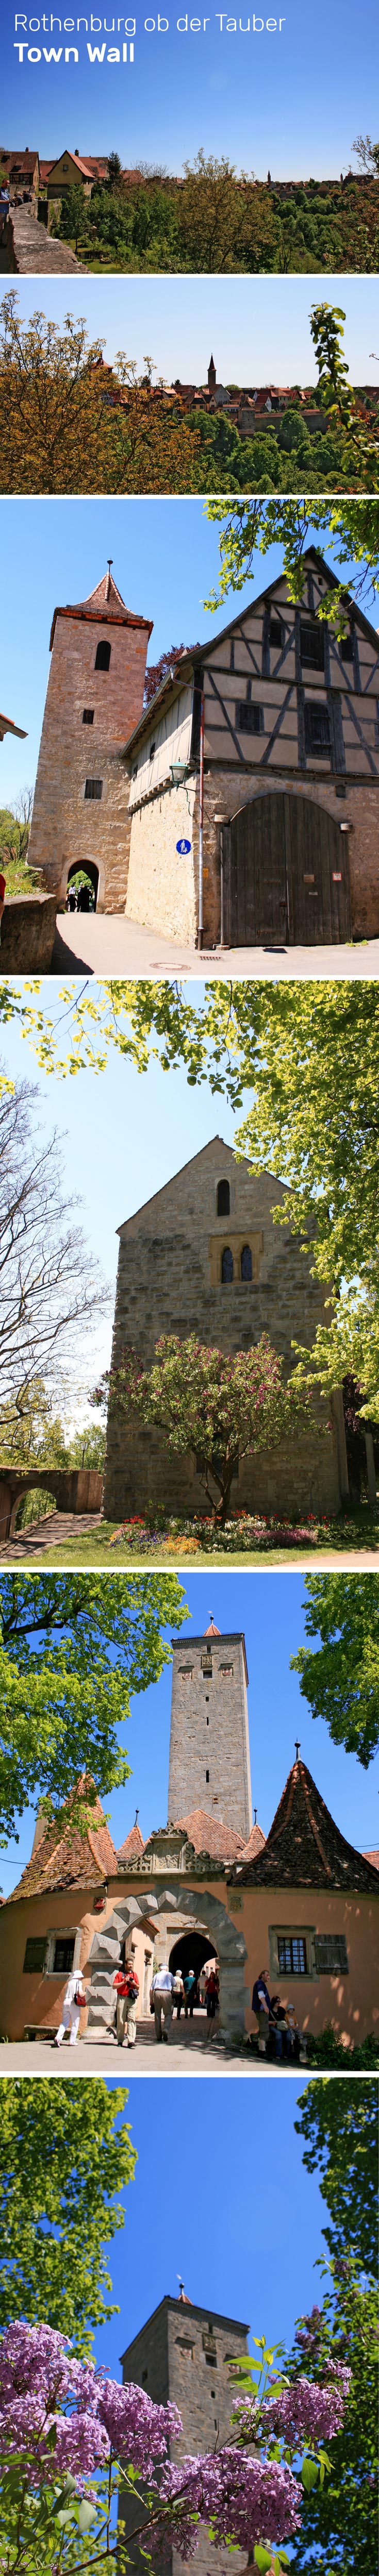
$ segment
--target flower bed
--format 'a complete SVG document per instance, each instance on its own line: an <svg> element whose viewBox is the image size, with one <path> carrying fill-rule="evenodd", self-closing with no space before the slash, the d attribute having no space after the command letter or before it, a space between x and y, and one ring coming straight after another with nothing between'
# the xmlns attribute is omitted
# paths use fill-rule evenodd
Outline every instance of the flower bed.
<svg viewBox="0 0 379 2576"><path fill-rule="evenodd" d="M301 1544L318 1545L320 1538L333 1527L326 1516L317 1520L313 1513L297 1520L271 1515L254 1515L246 1512L230 1514L224 1527L214 1523L211 1515L194 1516L193 1520L164 1516L158 1511L155 1517L134 1516L120 1524L108 1543L112 1547L123 1544L139 1554L150 1551L152 1547L170 1554L189 1556L200 1550L207 1553L241 1553L256 1550L267 1552L274 1549Z"/></svg>

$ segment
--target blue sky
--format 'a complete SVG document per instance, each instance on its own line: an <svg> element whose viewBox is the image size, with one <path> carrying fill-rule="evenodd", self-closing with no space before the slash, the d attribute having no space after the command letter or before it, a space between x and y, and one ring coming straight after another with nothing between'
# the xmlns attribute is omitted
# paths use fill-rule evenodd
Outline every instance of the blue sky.
<svg viewBox="0 0 379 2576"><path fill-rule="evenodd" d="M309 325L310 307L321 298L345 312L344 348L352 382L379 382L379 365L372 362L370 353L378 349L379 312L378 281L374 276L333 276L317 275L257 277L213 276L59 277L22 277L15 282L20 315L28 322L37 306L62 329L68 306L75 319L84 314L90 339L103 338L107 360L112 362L120 348L142 368L147 355L163 380L204 383L212 350L219 381L246 384L316 384L317 369Z"/></svg>
<svg viewBox="0 0 379 2576"><path fill-rule="evenodd" d="M303 1574L292 1571L222 1572L210 1567L209 1572L183 1575L183 1588L190 1617L179 1634L184 1638L203 1633L212 1614L221 1632L242 1630L245 1634L249 1680L248 1699L253 1810L256 1805L261 1829L267 1834L295 1755L295 1741L339 1827L354 1847L372 1849L378 1842L378 1811L379 1761L372 1763L368 1774L344 1748L332 1744L326 1724L312 1719L307 1701L300 1692L298 1676L289 1669L290 1659L305 1639L304 1605L306 1600ZM167 1665L159 1683L134 1700L124 1733L133 1774L128 1784L104 1801L117 1848L134 1822L137 1804L142 1836L167 1820L171 1671ZM0 1876L5 1894L10 1894L30 1853L34 1830L29 1812L21 1823L18 1853L11 1844L5 1865L1 1856Z"/></svg>
<svg viewBox="0 0 379 2576"><path fill-rule="evenodd" d="M320 2275L313 2265L325 2252L321 2230L329 2218L319 2190L318 2174L309 2175L302 2161L303 2142L294 2131L305 2080L297 2076L275 2087L275 2120L270 2079L253 2086L237 2080L222 2083L222 2148L220 2153L220 2101L218 2085L205 2077L199 2085L168 2078L152 2085L144 2079L131 2078L127 2114L138 2156L135 2178L124 2193L125 2229L109 2247L113 2289L121 2315L95 2333L95 2356L121 2378L119 2356L165 2294L178 2295L178 2273L193 2301L250 2325L250 2337L264 2333L267 2341L283 2341L290 2350L296 2317L320 2300Z"/></svg>
<svg viewBox="0 0 379 2576"><path fill-rule="evenodd" d="M267 32L265 10L254 10L258 26L253 34L253 10L245 7L220 28L220 11L200 12L200 31L191 30L191 13L166 3L160 13L170 24L158 35L158 11L153 9L154 29L147 33L144 12L137 10L133 66L89 65L85 27L75 39L77 9L64 34L64 14L53 6L54 34L41 31L42 10L37 8L29 31L29 49L41 52L41 62L19 61L14 39L28 41L23 27L15 28L13 7L5 0L2 69L3 135L11 147L27 141L48 158L68 145L83 154L118 149L123 164L134 167L142 158L178 171L203 143L205 151L226 152L237 165L265 178L269 164L272 176L337 175L350 164L354 137L372 123L372 73L377 37L377 16L370 0L359 22L351 0L335 0L332 13L327 0L308 0L306 12L300 0L286 0L281 31ZM80 61L45 65L42 46L73 46L76 40ZM100 6L97 15L110 31L119 11ZM105 37L106 51L117 43L117 28ZM188 14L188 31L178 32L177 17ZM99 31L92 34L92 46L105 40ZM90 36L91 6L85 11ZM62 38L56 23L61 14Z"/></svg>
<svg viewBox="0 0 379 2576"><path fill-rule="evenodd" d="M23 743L6 736L0 748L0 805L14 798L26 779L34 783L50 663L49 641L54 605L87 597L105 571L108 554L113 556L113 576L128 607L154 620L148 658L155 663L163 649L181 642L189 644L220 631L225 623L275 576L282 563L282 549L272 547L264 558L256 550L252 575L237 599L231 591L227 604L212 617L202 604L219 579L219 529L207 520L202 499L52 498L0 499L0 543L3 597L6 604L0 656L0 704L5 713L28 732ZM379 611L368 599L367 612L375 624ZM23 617L19 616L19 599L23 597ZM334 553L329 547L326 558L332 562ZM291 281L281 280L284 290Z"/></svg>

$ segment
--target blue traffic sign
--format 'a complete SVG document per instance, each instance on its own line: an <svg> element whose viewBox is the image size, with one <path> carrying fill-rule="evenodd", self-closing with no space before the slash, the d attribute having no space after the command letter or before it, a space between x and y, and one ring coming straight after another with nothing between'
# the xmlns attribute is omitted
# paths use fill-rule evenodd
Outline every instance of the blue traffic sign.
<svg viewBox="0 0 379 2576"><path fill-rule="evenodd" d="M191 842L185 838L177 840L176 849L179 855L189 855L191 848Z"/></svg>

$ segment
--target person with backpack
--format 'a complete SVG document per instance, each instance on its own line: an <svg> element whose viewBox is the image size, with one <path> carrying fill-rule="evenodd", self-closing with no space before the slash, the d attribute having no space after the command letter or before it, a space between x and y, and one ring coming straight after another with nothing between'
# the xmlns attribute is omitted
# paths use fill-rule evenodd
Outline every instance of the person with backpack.
<svg viewBox="0 0 379 2576"><path fill-rule="evenodd" d="M66 1987L62 2009L62 2019L57 2033L53 2042L54 2047L59 2048L62 2044L65 2034L69 2031L70 2035L69 2046L75 2046L77 2039L79 2026L80 2010L86 2007L87 1999L80 1973L76 1970L70 1976Z"/></svg>
<svg viewBox="0 0 379 2576"><path fill-rule="evenodd" d="M129 2048L135 2044L136 2034L136 2015L139 1990L139 1980L135 1969L133 1955L125 1959L125 1967L117 1970L113 1982L117 1997L116 2008L117 2043L119 2047L123 2046L125 2027L127 2032L127 2044Z"/></svg>

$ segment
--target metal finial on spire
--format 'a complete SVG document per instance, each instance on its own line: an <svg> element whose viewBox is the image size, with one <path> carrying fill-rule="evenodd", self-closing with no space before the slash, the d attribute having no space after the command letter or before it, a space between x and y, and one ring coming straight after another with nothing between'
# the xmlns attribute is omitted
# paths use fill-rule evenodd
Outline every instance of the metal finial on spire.
<svg viewBox="0 0 379 2576"><path fill-rule="evenodd" d="M113 558L108 558L107 561L108 567L109 573L113 564Z"/></svg>
<svg viewBox="0 0 379 2576"><path fill-rule="evenodd" d="M297 1738L295 1741L295 1750L296 1758L297 1760L300 1752L300 1742Z"/></svg>
<svg viewBox="0 0 379 2576"><path fill-rule="evenodd" d="M135 1825L137 1825L139 1814L139 1808L137 1805L136 1809L135 1820Z"/></svg>
<svg viewBox="0 0 379 2576"><path fill-rule="evenodd" d="M254 1825L256 1825L257 1817L257 1808L255 1805L254 1812Z"/></svg>

